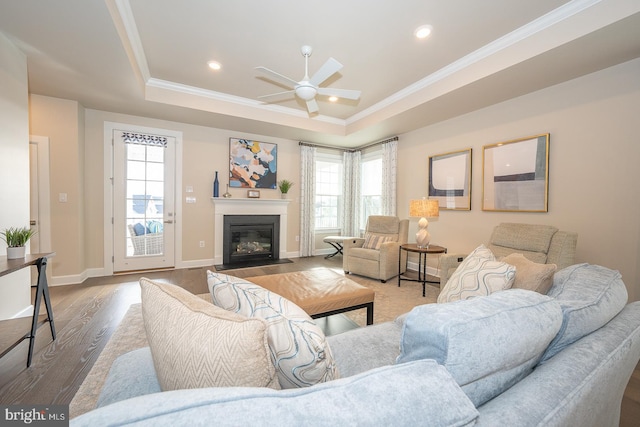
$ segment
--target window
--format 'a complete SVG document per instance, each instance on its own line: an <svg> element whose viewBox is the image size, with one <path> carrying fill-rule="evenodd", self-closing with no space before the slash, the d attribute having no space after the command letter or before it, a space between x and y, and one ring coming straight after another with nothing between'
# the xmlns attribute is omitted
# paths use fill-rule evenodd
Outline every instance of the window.
<svg viewBox="0 0 640 427"><path fill-rule="evenodd" d="M329 230L341 228L340 211L342 200L342 158L338 156L322 155L318 155L316 162L316 186L315 209L315 226L316 230Z"/></svg>
<svg viewBox="0 0 640 427"><path fill-rule="evenodd" d="M376 152L363 156L361 167L361 202L360 229L364 229L368 217L372 215L382 215L382 158L380 152Z"/></svg>

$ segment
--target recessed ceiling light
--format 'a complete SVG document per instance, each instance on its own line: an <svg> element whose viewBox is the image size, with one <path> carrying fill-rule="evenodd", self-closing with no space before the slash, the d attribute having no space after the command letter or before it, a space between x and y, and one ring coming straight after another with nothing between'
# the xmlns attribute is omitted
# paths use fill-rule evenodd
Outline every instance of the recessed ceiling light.
<svg viewBox="0 0 640 427"><path fill-rule="evenodd" d="M422 25L416 29L414 33L415 35L418 39L423 39L427 37L431 34L433 27L430 25Z"/></svg>
<svg viewBox="0 0 640 427"><path fill-rule="evenodd" d="M208 63L207 63L210 68L214 70L219 70L221 69L221 65L219 62L215 61L211 60L213 61L208 61Z"/></svg>
<svg viewBox="0 0 640 427"><path fill-rule="evenodd" d="M336 102L338 99L338 97L334 96L330 96L329 99L330 102Z"/></svg>

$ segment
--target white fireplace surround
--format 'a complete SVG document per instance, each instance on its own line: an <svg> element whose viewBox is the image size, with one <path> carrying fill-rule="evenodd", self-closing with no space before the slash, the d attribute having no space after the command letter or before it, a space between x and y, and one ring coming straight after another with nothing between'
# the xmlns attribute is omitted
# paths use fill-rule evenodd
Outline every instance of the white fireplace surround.
<svg viewBox="0 0 640 427"><path fill-rule="evenodd" d="M287 258L287 249L288 205L291 200L287 199L256 199L212 198L215 207L214 222L215 241L214 252L214 264L223 264L223 224L225 215L280 215L280 230L279 253L279 258Z"/></svg>

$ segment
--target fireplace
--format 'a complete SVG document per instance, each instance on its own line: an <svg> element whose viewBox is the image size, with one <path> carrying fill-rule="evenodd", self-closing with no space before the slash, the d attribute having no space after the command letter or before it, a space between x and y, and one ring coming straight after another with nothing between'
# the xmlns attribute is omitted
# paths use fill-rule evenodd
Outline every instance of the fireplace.
<svg viewBox="0 0 640 427"><path fill-rule="evenodd" d="M278 245L279 245L278 261L286 259L292 255L287 249L288 207L291 201L290 199L242 198L218 198L212 197L211 200L215 208L214 219L214 255L213 264L217 266L223 266L224 218L231 215L240 215L255 216L257 212L261 215L275 215L279 216L279 227L280 231Z"/></svg>
<svg viewBox="0 0 640 427"><path fill-rule="evenodd" d="M223 265L243 264L258 261L279 259L280 215L224 215L223 224Z"/></svg>

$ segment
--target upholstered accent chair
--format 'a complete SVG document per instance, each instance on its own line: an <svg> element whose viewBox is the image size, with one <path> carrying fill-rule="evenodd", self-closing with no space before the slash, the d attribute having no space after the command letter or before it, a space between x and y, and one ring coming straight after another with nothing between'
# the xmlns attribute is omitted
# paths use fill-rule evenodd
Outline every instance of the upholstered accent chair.
<svg viewBox="0 0 640 427"><path fill-rule="evenodd" d="M512 223L502 223L495 227L487 246L498 259L514 253L521 253L526 258L536 263L547 264L557 264L557 271L574 264L578 233L565 231L561 231L555 227L547 225ZM466 254L449 253L441 256L440 261L441 275L439 284L442 289L458 266L464 259Z"/></svg>
<svg viewBox="0 0 640 427"><path fill-rule="evenodd" d="M408 242L409 219L400 220L397 216L370 216L367 221L364 238L355 238L343 241L343 267L346 274L350 273L378 279L383 283L387 280L398 275L399 257L399 246ZM406 263L406 252L401 263L403 273Z"/></svg>

